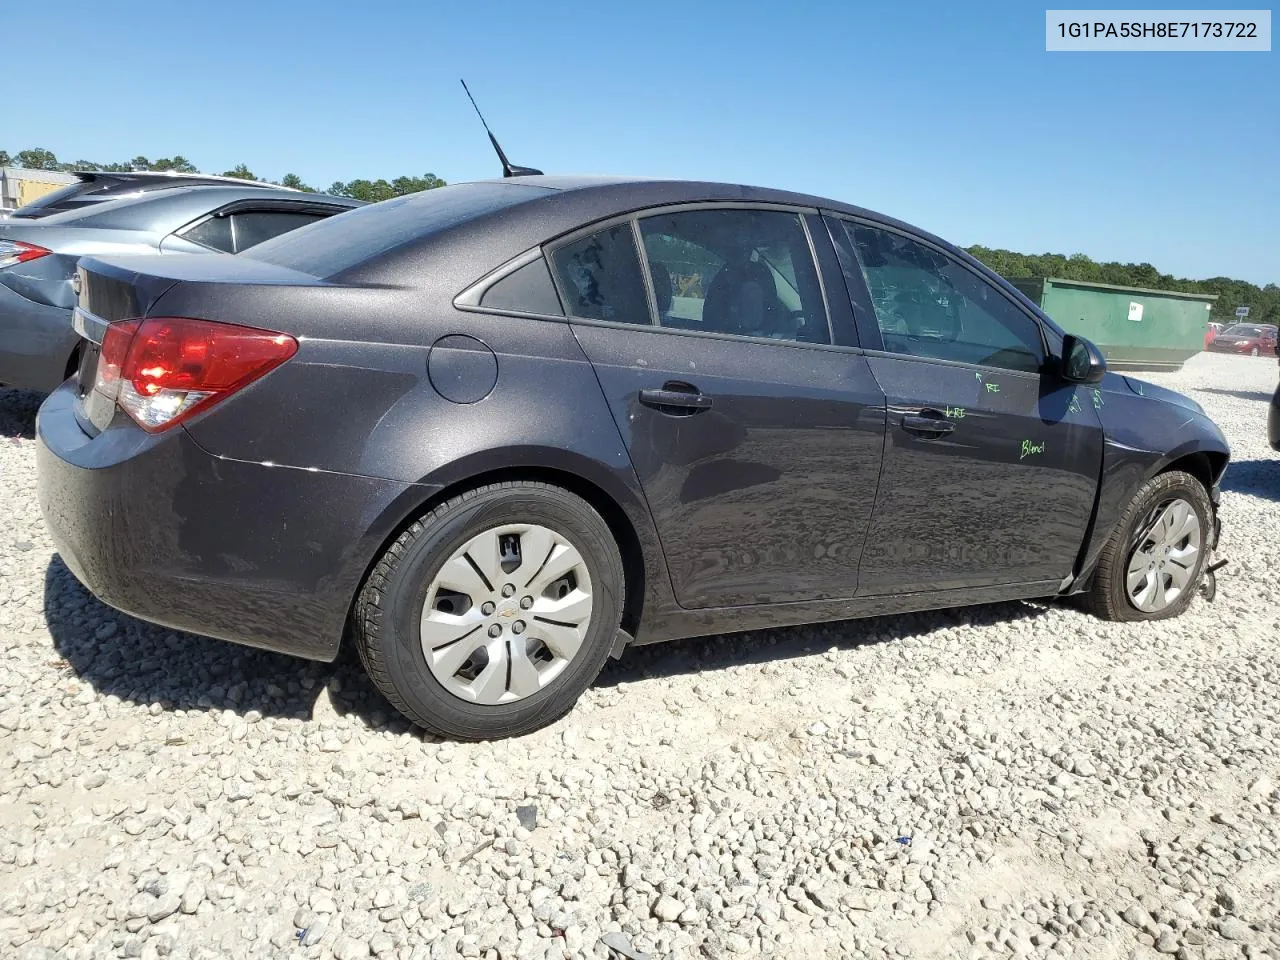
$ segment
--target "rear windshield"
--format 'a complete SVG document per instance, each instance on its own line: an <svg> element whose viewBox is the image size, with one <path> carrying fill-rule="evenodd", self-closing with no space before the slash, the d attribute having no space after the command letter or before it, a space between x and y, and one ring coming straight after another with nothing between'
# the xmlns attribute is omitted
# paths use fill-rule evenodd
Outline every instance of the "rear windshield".
<svg viewBox="0 0 1280 960"><path fill-rule="evenodd" d="M384 201L347 212L263 242L241 255L299 271L322 279L329 278L391 250L479 216L551 193L552 189L525 184L475 182L451 185Z"/></svg>
<svg viewBox="0 0 1280 960"><path fill-rule="evenodd" d="M22 217L37 216L47 208L56 208L58 204L65 202L81 194L88 193L101 185L92 180L75 182L34 199L13 212L12 217Z"/></svg>

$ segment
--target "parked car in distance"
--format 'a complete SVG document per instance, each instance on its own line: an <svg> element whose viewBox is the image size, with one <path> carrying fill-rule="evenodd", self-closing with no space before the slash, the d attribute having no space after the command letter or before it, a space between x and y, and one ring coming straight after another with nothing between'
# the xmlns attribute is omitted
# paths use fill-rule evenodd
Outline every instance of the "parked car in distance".
<svg viewBox="0 0 1280 960"><path fill-rule="evenodd" d="M34 220L0 220L0 385L48 392L73 372L80 339L70 323L76 295L73 286L76 262L87 254L158 252L165 254L237 253L271 237L361 205L361 201L288 190L268 190L250 185L183 185L104 202Z"/></svg>
<svg viewBox="0 0 1280 960"><path fill-rule="evenodd" d="M83 171L72 174L77 178L76 182L48 193L10 212L9 217L13 219L38 219L59 213L84 209L93 204L183 185L225 184L255 188L296 191L263 182L215 175L178 173L171 171L108 172L102 171Z"/></svg>
<svg viewBox="0 0 1280 960"><path fill-rule="evenodd" d="M1214 352L1241 354L1255 356L1274 356L1277 352L1277 326L1269 324L1237 323L1227 327L1216 335L1207 349Z"/></svg>
<svg viewBox="0 0 1280 960"><path fill-rule="evenodd" d="M848 204L775 190L694 182L525 176L450 186L376 204L268 241L237 257L110 256L81 260L76 326L87 347L78 373L44 401L37 419L38 496L58 552L73 573L109 605L166 626L325 661L334 658L347 628L373 681L409 720L448 737L475 739L527 733L566 713L609 658L634 643L982 602L1079 594L1100 617L1140 622L1176 616L1189 606L1218 539L1217 492L1230 452L1221 431L1190 398L1108 371L1096 346L1063 332L1012 286L955 246L909 225Z"/></svg>
<svg viewBox="0 0 1280 960"><path fill-rule="evenodd" d="M1219 332L1223 329L1224 324L1209 320L1204 338L1204 350L1208 350L1210 345L1216 337Z"/></svg>

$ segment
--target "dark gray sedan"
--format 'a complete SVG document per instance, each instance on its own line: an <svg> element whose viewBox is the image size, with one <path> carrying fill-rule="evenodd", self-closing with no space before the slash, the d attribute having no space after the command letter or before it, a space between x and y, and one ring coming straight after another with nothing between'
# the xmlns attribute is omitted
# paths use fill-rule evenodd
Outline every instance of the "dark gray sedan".
<svg viewBox="0 0 1280 960"><path fill-rule="evenodd" d="M0 220L0 384L49 392L74 371L78 338L70 323L76 296L73 284L76 262L85 255L128 253L236 253L288 231L361 205L361 201L259 186L230 184L179 186L92 205L90 209L64 212L35 220Z"/></svg>
<svg viewBox="0 0 1280 960"><path fill-rule="evenodd" d="M1218 494L1230 451L1220 430L1191 398L1109 371L1096 346L1061 329L1012 286L952 244L894 219L835 200L732 184L533 176L444 187L380 203L292 232L235 257L93 257L82 261L75 324L85 341L79 372L46 398L37 418L38 495L57 550L68 568L105 603L165 626L328 661L347 635L377 686L406 717L437 733L468 739L524 734L564 715L606 662L630 644L964 604L1078 594L1101 617L1129 622L1177 617L1195 598L1219 539Z"/></svg>

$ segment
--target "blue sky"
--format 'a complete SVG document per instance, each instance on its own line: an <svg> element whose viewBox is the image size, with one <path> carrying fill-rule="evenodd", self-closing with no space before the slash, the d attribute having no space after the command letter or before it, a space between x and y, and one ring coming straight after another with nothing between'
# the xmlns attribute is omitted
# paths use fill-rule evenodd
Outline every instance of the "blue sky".
<svg viewBox="0 0 1280 960"><path fill-rule="evenodd" d="M6 13L2 62L12 83L0 124L0 148L47 147L63 159L185 155L203 170L219 172L241 162L272 180L292 170L312 184L433 172L451 181L492 176L498 166L457 80L464 75L512 160L553 172L644 174L757 183L831 196L893 214L958 242L1151 263L1186 277L1233 276L1260 283L1280 282L1280 53L1045 53L1043 5L1012 4L792 2L513 3L259 2L101 4L62 0L56 6L21 4Z"/></svg>

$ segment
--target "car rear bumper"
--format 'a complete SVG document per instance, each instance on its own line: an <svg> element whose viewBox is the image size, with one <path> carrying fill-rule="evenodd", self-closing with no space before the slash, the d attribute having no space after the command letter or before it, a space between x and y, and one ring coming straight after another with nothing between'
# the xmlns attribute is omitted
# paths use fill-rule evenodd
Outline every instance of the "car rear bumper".
<svg viewBox="0 0 1280 960"><path fill-rule="evenodd" d="M1272 397L1269 409L1268 420L1268 431L1269 443L1273 450L1280 451L1280 385L1276 390Z"/></svg>
<svg viewBox="0 0 1280 960"><path fill-rule="evenodd" d="M326 472L223 459L207 453L181 428L152 437L121 416L97 437L89 438L75 417L76 391L67 383L46 398L37 417L38 497L59 556L76 577L101 600L126 613L167 627L312 659L331 660L336 655L350 604L367 568L414 498L413 485Z"/></svg>
<svg viewBox="0 0 1280 960"><path fill-rule="evenodd" d="M69 360L80 339L71 327L71 309L38 303L22 296L0 283L0 385L49 392L64 380Z"/></svg>

